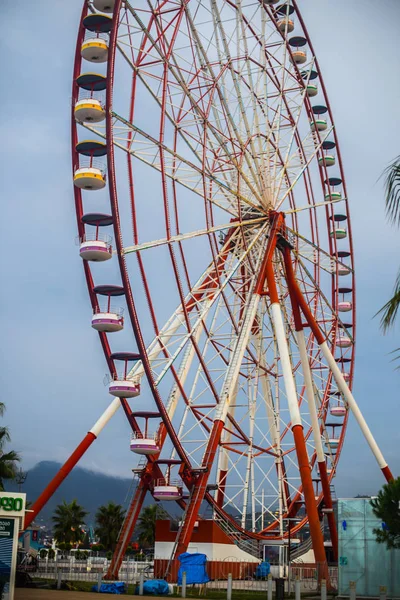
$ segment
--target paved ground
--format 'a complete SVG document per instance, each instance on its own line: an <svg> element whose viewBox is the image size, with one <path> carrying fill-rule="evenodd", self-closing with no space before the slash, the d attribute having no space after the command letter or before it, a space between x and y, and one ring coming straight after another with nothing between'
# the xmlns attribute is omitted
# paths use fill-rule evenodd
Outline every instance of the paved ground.
<svg viewBox="0 0 400 600"><path fill-rule="evenodd" d="M27 589L17 588L15 591L15 600L90 600L95 598L99 600L99 595L96 593L80 592L34 589ZM165 600L165 597L161 598L152 596L152 600ZM111 596L102 593L101 598L111 598ZM145 600L146 600L146 597L141 597ZM130 596L123 596L129 598ZM148 600L151 599L147 596Z"/></svg>
<svg viewBox="0 0 400 600"><path fill-rule="evenodd" d="M15 591L15 600L80 600L88 600L96 598L99 599L99 594L95 593L50 590L38 589L31 589L17 588ZM105 595L101 596L105 598Z"/></svg>

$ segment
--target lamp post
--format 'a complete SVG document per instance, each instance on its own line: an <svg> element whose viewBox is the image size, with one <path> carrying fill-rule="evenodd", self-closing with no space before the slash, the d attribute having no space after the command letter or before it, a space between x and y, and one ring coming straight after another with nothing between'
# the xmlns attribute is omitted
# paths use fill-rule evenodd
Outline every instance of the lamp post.
<svg viewBox="0 0 400 600"><path fill-rule="evenodd" d="M288 547L286 559L285 564L285 576L286 574L286 561L287 563L287 569L288 589L288 593L290 593L290 574L291 552L291 532L292 524L291 526L292 521L297 522L299 522L301 519L297 517L287 517L282 520L287 521L288 541Z"/></svg>

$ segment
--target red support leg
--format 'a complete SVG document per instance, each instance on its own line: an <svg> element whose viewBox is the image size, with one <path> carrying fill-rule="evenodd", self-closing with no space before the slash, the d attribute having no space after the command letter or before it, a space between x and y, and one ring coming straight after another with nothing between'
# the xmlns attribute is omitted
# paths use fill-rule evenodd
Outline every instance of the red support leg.
<svg viewBox="0 0 400 600"><path fill-rule="evenodd" d="M186 551L190 541L201 504L204 498L211 469L217 450L224 425L223 421L217 420L214 423L202 464L205 470L199 477L192 492L190 501L186 512L185 521L178 539L174 558L176 558L182 553Z"/></svg>
<svg viewBox="0 0 400 600"><path fill-rule="evenodd" d="M31 511L26 514L24 526L26 529L30 525L40 511L74 467L80 459L96 438L96 437L93 433L89 432L64 464L56 475L32 506Z"/></svg>
<svg viewBox="0 0 400 600"><path fill-rule="evenodd" d="M139 485L134 495L129 508L121 531L118 540L109 568L105 577L108 580L114 580L118 579L118 574L128 545L130 541L146 495L147 489L140 484Z"/></svg>
<svg viewBox="0 0 400 600"><path fill-rule="evenodd" d="M338 537L336 524L334 515L329 478L328 478L325 459L320 438L320 432L315 403L314 395L311 391L311 398L308 398L309 403L313 404L310 408L310 414L314 414L314 421L312 420L313 429L315 428L314 436L318 436L315 441L318 464L324 498L325 507L327 510L327 517L330 533L334 557L336 563L338 559ZM292 287L294 276L292 265L291 255L289 246L285 246L282 251L284 260L286 275L289 271L290 276L287 275L287 280L295 327L297 334L303 336L303 327L299 305L296 296ZM304 337L298 340L300 342Z"/></svg>

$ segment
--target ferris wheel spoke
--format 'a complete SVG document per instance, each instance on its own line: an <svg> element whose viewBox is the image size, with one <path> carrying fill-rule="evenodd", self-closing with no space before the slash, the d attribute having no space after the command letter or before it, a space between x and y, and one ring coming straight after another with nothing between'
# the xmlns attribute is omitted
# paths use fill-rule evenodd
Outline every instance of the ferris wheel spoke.
<svg viewBox="0 0 400 600"><path fill-rule="evenodd" d="M294 214L299 212L312 210L316 208L324 207L341 202L348 200L345 198L340 198L338 199L326 200L323 202L312 204L283 211L286 215ZM294 235L299 235L297 231Z"/></svg>
<svg viewBox="0 0 400 600"><path fill-rule="evenodd" d="M177 120L173 114L169 110L167 105L165 108L165 114L167 118L176 128L178 134L185 142L197 159L201 159L198 150L201 150L201 145L198 138L196 139L190 130L185 130L182 126L182 121L186 127L196 125L196 130L199 130L199 125L207 122L207 137L210 144L210 150L216 155L218 150L221 146L221 132L217 136L215 127L212 126L209 120L205 121L205 117L202 113L195 118L192 114L190 124L187 119L180 117L178 127L176 127ZM136 76L146 88L154 101L161 107L161 102L158 94L152 88L146 80L146 75L127 57L125 52L121 50L125 58L135 72ZM228 173L231 169L228 169L228 154L223 162L227 167L217 169L223 179L225 184L229 187L231 183ZM197 149L193 146L193 142L199 148ZM216 139L216 143L213 142L213 135ZM170 107L174 108L172 102ZM141 158L146 162L148 161Z"/></svg>
<svg viewBox="0 0 400 600"><path fill-rule="evenodd" d="M347 269L351 274L353 270L336 256L322 249L321 246L316 244L292 229L288 227L287 229L296 241L296 247L293 251L294 255L305 259L315 265L319 265L325 271L330 274L335 273L337 268L341 267Z"/></svg>
<svg viewBox="0 0 400 600"><path fill-rule="evenodd" d="M204 197L203 185L204 179L216 184L217 189L208 200L212 203L232 214L236 214L232 207L238 199L251 206L252 202L239 193L236 189L231 187L223 180L214 175L210 170L202 168L199 156L197 165L192 162L155 138L120 116L114 113L114 117L135 134L130 141L130 147L126 149L126 144L121 142L115 144L136 158L152 167L160 173L162 169L160 153L162 149L168 156L170 161L165 163L165 175L170 179L193 191L200 197Z"/></svg>
<svg viewBox="0 0 400 600"><path fill-rule="evenodd" d="M235 90L235 96L240 117L239 120L239 127L243 122L245 131L246 139L250 140L251 154L254 160L252 161L248 152L245 152L245 158L249 172L257 188L258 193L262 199L263 191L261 184L261 178L259 177L260 167L252 138L253 135L260 132L254 131L250 128L245 108L240 85L238 75L234 67L233 60L237 57L232 57L230 51L229 44L218 7L217 2L212 0L211 4L212 8L212 13L215 26L215 32L219 31L223 48L222 52L219 47L219 36L217 35L218 52L221 63L223 59L227 61ZM240 27L238 19L240 14L240 8L236 11L237 19L237 24L236 24L238 40L237 46L240 52L240 44L245 41L245 36L241 35ZM231 123L233 131L237 139L241 140L241 135L233 117ZM223 81L226 79L223 74Z"/></svg>
<svg viewBox="0 0 400 600"><path fill-rule="evenodd" d="M184 318L183 308L179 307L156 338L150 345L147 351L148 356L155 378L155 384L158 385L182 351L188 341L206 317L211 308L228 286L242 263L246 261L253 248L261 237L267 226L263 225L248 247L237 260L233 262L231 268L225 271L223 282L218 281L221 274L214 274L214 264L213 262L187 297L185 302L186 308L193 309L196 305L196 311L189 310L193 317L190 330L188 331ZM141 360L129 372L129 379L139 378L144 374ZM167 356L159 358L160 354L166 352Z"/></svg>
<svg viewBox="0 0 400 600"><path fill-rule="evenodd" d="M175 55L172 47L171 50L171 55L168 61L168 72L170 72L177 84L181 85L180 92L183 97L187 96L191 104L192 108L199 116L206 129L208 142L210 142L210 134L217 140L215 144L211 143L211 147L215 149L223 148L226 158L226 164L234 165L240 172L240 165L236 162L232 160L234 156L227 146L227 142L231 143L233 138L230 134L224 141L224 129L221 123L221 119L211 99L210 100L216 124L215 126L199 107L198 103L190 92L187 80L187 73L182 73L179 65L179 61ZM242 178L249 187L251 191L257 195L255 189L243 171L241 174ZM214 93L214 88L218 86L213 76L213 86L206 85L210 88L209 93ZM182 127L186 123L180 119L179 124L179 135L182 136ZM142 27L145 35L152 39L148 31L142 23ZM131 6L130 10L137 20L138 18ZM164 56L159 48L160 60ZM221 95L219 98L221 102Z"/></svg>
<svg viewBox="0 0 400 600"><path fill-rule="evenodd" d="M275 206L275 210L279 210L288 196L293 190L295 186L308 168L313 159L315 158L322 147L323 142L333 129L333 128L328 129L325 138L316 143L312 133L308 133L302 145L302 151L296 150L289 159L287 166L284 166L281 172L280 177L281 182L283 182L283 176L286 174L292 177L291 182Z"/></svg>
<svg viewBox="0 0 400 600"><path fill-rule="evenodd" d="M160 246L176 242L179 242L205 235L225 230L233 229L241 227L247 227L249 231L258 225L267 221L268 217L264 216L256 219L239 221L233 221L229 223L216 226L192 232L179 234L168 238L164 238L130 246L125 247L123 251L126 254L133 253Z"/></svg>
<svg viewBox="0 0 400 600"><path fill-rule="evenodd" d="M228 103L226 91L224 90L225 74L225 68L221 72L221 85L218 81L218 78L214 72L212 61L208 59L206 51L201 41L188 9L187 7L186 13L193 37L196 43L196 49L199 54L200 61L206 65L211 77L214 81L215 93L221 106L224 117L225 129L223 126L220 115L215 104L212 104L212 111L218 130L227 132L227 139L231 140L235 139L239 145L241 153L244 154L247 167L251 176L251 180L244 170L240 169L240 176L260 203L262 203L262 199L260 195L260 191L255 188L259 185L259 178L254 171L253 166L247 153L245 150L243 141ZM230 72L232 72L231 60L226 61L219 48L219 43L216 35L218 57L220 66L226 64ZM234 164L238 165L235 155L230 152L225 142L219 138L219 142L223 141L223 147L227 155ZM213 20L216 15L212 12ZM233 108L236 110L237 106Z"/></svg>

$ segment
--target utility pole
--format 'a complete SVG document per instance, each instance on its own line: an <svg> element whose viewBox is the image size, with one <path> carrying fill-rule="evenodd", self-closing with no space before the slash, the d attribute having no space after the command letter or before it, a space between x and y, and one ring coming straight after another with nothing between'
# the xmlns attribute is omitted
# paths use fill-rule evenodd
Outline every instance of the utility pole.
<svg viewBox="0 0 400 600"><path fill-rule="evenodd" d="M28 474L28 473L23 471L22 468L19 468L16 474L15 480L18 485L18 491L21 492L22 486L25 482L27 478Z"/></svg>

